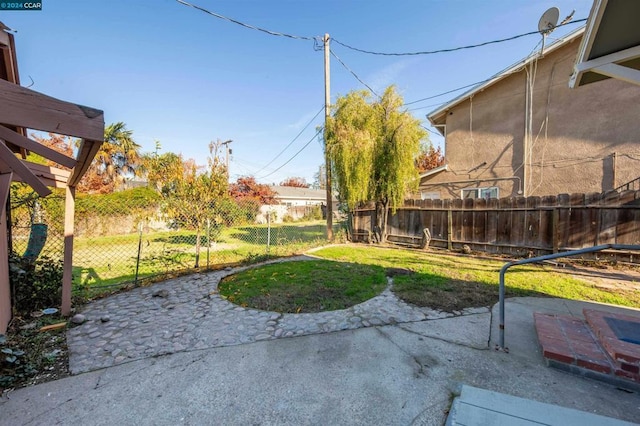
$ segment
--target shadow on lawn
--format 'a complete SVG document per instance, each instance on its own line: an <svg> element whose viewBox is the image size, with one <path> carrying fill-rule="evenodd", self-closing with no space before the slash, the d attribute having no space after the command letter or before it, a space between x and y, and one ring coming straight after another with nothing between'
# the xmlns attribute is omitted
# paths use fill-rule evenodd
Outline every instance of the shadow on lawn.
<svg viewBox="0 0 640 426"><path fill-rule="evenodd" d="M313 225L284 225L272 226L270 230L265 226L258 227L254 226L241 227L231 229L230 234L230 238L234 238L250 244L266 245L268 238L271 244L275 245L280 244L284 241L285 243L294 242L312 242L325 237L325 233L326 227L320 223Z"/></svg>
<svg viewBox="0 0 640 426"><path fill-rule="evenodd" d="M465 308L491 306L499 301L499 285L473 281L454 279L435 274L419 272L411 272L411 273L395 276L392 291L401 299L406 302L417 306L430 308L448 312L457 311ZM551 297L547 294L532 290L512 288L506 287L506 297L520 297L524 296Z"/></svg>

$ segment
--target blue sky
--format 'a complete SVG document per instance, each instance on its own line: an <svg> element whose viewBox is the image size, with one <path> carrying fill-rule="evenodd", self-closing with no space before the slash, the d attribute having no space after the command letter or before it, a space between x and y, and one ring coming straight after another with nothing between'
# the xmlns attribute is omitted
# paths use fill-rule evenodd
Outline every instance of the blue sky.
<svg viewBox="0 0 640 426"><path fill-rule="evenodd" d="M278 183L288 177L303 177L311 184L323 160L322 144L314 136L316 127L324 122L322 112L313 120L324 104L323 52L315 50L313 41L275 37L221 20L172 0L42 0L42 11L0 11L0 21L15 31L21 84L51 96L104 110L106 123L124 121L146 153L154 150L155 140L160 141L163 152L172 151L205 165L210 140L232 140L231 178L251 174L263 183ZM332 38L360 49L382 52L411 52L451 48L500 39L537 30L539 18L551 6L560 8L560 21L575 8L574 19L587 18L592 0L523 1L349 0L310 1L306 0L186 0L191 3L248 24L293 35L312 37L329 33ZM419 56L378 56L363 54L333 43L332 51L369 86L380 93L390 84L395 84L407 103L485 79L528 55L542 39L537 34L508 42L454 52ZM331 67L331 100L352 90L365 88L332 56ZM463 91L410 105L411 112L428 126L426 114ZM549 36L550 41L579 27L572 25L558 29ZM432 142L442 145L442 138L430 133ZM292 143L308 122L310 126Z"/></svg>

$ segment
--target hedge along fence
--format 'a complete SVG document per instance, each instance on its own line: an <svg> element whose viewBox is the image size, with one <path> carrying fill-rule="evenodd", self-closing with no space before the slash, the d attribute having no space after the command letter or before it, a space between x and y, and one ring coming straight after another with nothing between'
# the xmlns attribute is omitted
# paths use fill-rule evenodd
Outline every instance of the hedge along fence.
<svg viewBox="0 0 640 426"><path fill-rule="evenodd" d="M205 220L199 234L188 222L189 218L174 217L164 212L162 198L153 190L146 188L137 188L111 194L78 194L76 201L75 229L73 255L73 271L74 293L82 295L90 295L104 291L138 285L145 280L152 280L196 270L196 256L200 270L217 268L224 265L254 262L274 256L289 256L326 243L326 224L316 218L321 215L320 209L312 209L298 221L277 224L270 222L262 224L256 222L261 205L254 199L240 200L226 199L216 200L209 210L200 213ZM12 248L20 259L26 251L33 223L47 224L48 234L39 261L48 258L55 261L62 258L63 251L64 195L56 193L42 199L33 195L30 189L18 186L12 187L11 218ZM341 225L336 223L336 232Z"/></svg>
<svg viewBox="0 0 640 426"><path fill-rule="evenodd" d="M505 198L501 199L427 200L407 200L403 206L390 216L386 225L389 242L418 246L423 238L425 228L429 230L431 237L431 246L454 249L467 245L472 249L486 252L522 255L535 255L581 248L610 243L623 244L640 244L640 191L627 191L622 193L612 192L601 194L562 194L557 196ZM375 232L375 209L354 210L353 241L367 241ZM638 262L637 255L629 254L629 260Z"/></svg>

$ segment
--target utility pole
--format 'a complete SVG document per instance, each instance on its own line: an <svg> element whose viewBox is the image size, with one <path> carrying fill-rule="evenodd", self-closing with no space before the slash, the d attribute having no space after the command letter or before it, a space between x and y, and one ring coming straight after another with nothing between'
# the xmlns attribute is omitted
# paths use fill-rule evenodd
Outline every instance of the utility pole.
<svg viewBox="0 0 640 426"><path fill-rule="evenodd" d="M332 217L333 212L332 197L331 166L327 145L327 126L330 114L330 47L329 42L330 38L328 33L326 33L323 40L324 48L324 70L325 92L325 126L324 131L325 153L325 165L326 187L326 220L327 238L329 241L333 241Z"/></svg>
<svg viewBox="0 0 640 426"><path fill-rule="evenodd" d="M229 170L229 157L232 152L230 148L229 149L229 144L233 142L232 140L227 140L227 141L220 143L225 146L226 154L226 169L227 179L229 182L229 175L230 177Z"/></svg>

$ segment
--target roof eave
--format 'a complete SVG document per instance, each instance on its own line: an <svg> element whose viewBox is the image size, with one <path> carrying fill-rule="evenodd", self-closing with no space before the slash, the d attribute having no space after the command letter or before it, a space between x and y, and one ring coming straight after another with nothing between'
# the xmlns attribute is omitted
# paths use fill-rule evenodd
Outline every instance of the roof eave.
<svg viewBox="0 0 640 426"><path fill-rule="evenodd" d="M534 60L539 56L539 50L496 74L485 81L475 86L443 105L429 113L427 117L433 125L440 125L445 124L446 120L444 120L448 111L473 95L484 90L488 87L512 74L517 72ZM565 45L581 35L584 31L586 27L582 27L564 36L554 43L545 48L544 53L547 54Z"/></svg>

